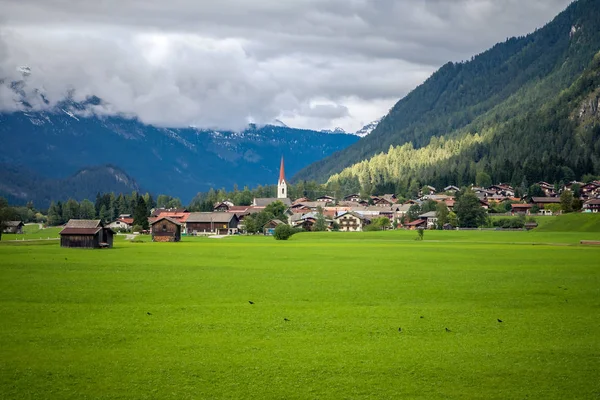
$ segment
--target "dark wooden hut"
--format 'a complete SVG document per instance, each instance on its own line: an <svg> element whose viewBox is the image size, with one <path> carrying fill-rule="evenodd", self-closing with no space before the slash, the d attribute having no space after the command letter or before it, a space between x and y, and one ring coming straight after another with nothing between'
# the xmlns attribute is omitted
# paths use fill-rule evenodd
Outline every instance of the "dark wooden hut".
<svg viewBox="0 0 600 400"><path fill-rule="evenodd" d="M61 247L78 248L112 248L114 232L113 230L104 226L101 220L84 220L70 219L60 233L61 241Z"/></svg>
<svg viewBox="0 0 600 400"><path fill-rule="evenodd" d="M3 233L22 234L23 232L22 227L23 229L24 223L21 221L6 221L4 225L4 228Z"/></svg>
<svg viewBox="0 0 600 400"><path fill-rule="evenodd" d="M161 217L154 221L151 225L152 240L156 242L179 242L181 239L181 223L175 220L168 217Z"/></svg>
<svg viewBox="0 0 600 400"><path fill-rule="evenodd" d="M188 234L211 233L222 235L235 234L238 230L239 219L235 213L225 212L194 212L196 213L191 213L186 222Z"/></svg>

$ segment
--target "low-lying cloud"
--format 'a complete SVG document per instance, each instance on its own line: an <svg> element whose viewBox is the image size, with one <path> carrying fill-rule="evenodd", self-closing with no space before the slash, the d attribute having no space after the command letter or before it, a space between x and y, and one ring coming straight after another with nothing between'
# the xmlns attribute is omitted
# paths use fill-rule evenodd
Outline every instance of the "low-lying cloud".
<svg viewBox="0 0 600 400"><path fill-rule="evenodd" d="M255 1L227 0L218 2L185 0L158 1L117 0L68 2L61 0L0 0L0 80L0 111L13 111L19 107L15 93L7 83L23 78L17 67L27 64L31 69L22 90L35 108L48 108L70 95L77 101L96 95L105 101L95 112L133 116L146 123L174 127L193 126L226 129L242 129L248 122L267 123L278 118L293 126L322 129L340 126L347 130L355 130L386 113L391 106L446 62L463 60L510 36L525 34L548 21L568 4L569 0L402 0L398 1L340 0ZM49 104L40 101L37 89L42 91Z"/></svg>

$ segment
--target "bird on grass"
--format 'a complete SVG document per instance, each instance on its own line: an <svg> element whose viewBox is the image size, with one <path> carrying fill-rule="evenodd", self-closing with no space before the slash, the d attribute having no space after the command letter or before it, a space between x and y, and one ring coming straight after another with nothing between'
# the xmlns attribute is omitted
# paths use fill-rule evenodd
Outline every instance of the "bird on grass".
<svg viewBox="0 0 600 400"><path fill-rule="evenodd" d="M446 327L445 330L447 332L451 332L451 330L450 329Z"/></svg>
<svg viewBox="0 0 600 400"><path fill-rule="evenodd" d="M65 257L65 260L67 260L67 257Z"/></svg>
<svg viewBox="0 0 600 400"><path fill-rule="evenodd" d="M253 305L255 303L253 301L249 301L248 300L249 304Z"/></svg>
<svg viewBox="0 0 600 400"><path fill-rule="evenodd" d="M400 326L398 329L399 332L402 332L402 328Z"/></svg>
<svg viewBox="0 0 600 400"><path fill-rule="evenodd" d="M498 319L496 320L500 323L504 322L502 321L504 320Z"/></svg>
<svg viewBox="0 0 600 400"><path fill-rule="evenodd" d="M147 315L152 315L152 313L148 312L147 311Z"/></svg>
<svg viewBox="0 0 600 400"><path fill-rule="evenodd" d="M424 319L424 315L423 317L421 314L420 319Z"/></svg>
<svg viewBox="0 0 600 400"><path fill-rule="evenodd" d="M289 319L285 318L284 319L285 322L291 321Z"/></svg>

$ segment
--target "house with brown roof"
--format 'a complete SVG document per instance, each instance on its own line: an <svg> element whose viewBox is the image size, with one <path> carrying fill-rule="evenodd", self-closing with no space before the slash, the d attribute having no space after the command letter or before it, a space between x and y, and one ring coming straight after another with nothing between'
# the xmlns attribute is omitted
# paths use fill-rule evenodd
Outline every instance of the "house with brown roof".
<svg viewBox="0 0 600 400"><path fill-rule="evenodd" d="M129 231L132 229L133 225L133 218L129 217L121 217L105 226L107 227L114 230L123 231Z"/></svg>
<svg viewBox="0 0 600 400"><path fill-rule="evenodd" d="M181 239L182 227L182 223L176 220L169 217L164 216L160 217L160 215L151 225L151 233L153 242L179 242Z"/></svg>
<svg viewBox="0 0 600 400"><path fill-rule="evenodd" d="M407 223L403 224L404 227L410 230L421 229L425 229L427 226L427 220L425 219L417 219L417 220Z"/></svg>
<svg viewBox="0 0 600 400"><path fill-rule="evenodd" d="M275 229L277 226L281 225L285 225L285 222L282 221L278 219L273 219L269 221L263 226L263 234L269 236L270 236L274 235Z"/></svg>
<svg viewBox="0 0 600 400"><path fill-rule="evenodd" d="M345 196L342 201L355 202L357 203L361 201L361 198L359 194L352 194Z"/></svg>
<svg viewBox="0 0 600 400"><path fill-rule="evenodd" d="M600 198L596 198L598 199L593 199L586 201L583 205L583 210L591 212L596 213L600 212Z"/></svg>
<svg viewBox="0 0 600 400"><path fill-rule="evenodd" d="M115 232L112 229L105 227L101 220L86 220L70 219L60 233L60 239L61 247L78 248L111 248L113 245L113 237Z"/></svg>
<svg viewBox="0 0 600 400"><path fill-rule="evenodd" d="M524 215L530 215L531 211L531 208L534 206L531 204L511 204L511 213L514 217L515 214Z"/></svg>
<svg viewBox="0 0 600 400"><path fill-rule="evenodd" d="M544 209L545 206L549 204L560 204L560 198L558 197L532 197L530 201L531 204L535 204L539 209Z"/></svg>

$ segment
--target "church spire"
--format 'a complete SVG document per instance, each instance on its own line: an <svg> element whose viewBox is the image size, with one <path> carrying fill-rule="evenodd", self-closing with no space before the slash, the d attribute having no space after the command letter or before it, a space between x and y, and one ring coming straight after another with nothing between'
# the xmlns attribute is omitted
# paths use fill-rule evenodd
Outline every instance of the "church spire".
<svg viewBox="0 0 600 400"><path fill-rule="evenodd" d="M287 184L285 179L284 162L283 156L282 155L281 161L279 178L278 183L278 189L277 197L281 199L286 198L287 198Z"/></svg>
<svg viewBox="0 0 600 400"><path fill-rule="evenodd" d="M285 181L284 161L283 155L281 158L280 170L279 179L278 183L280 184Z"/></svg>

